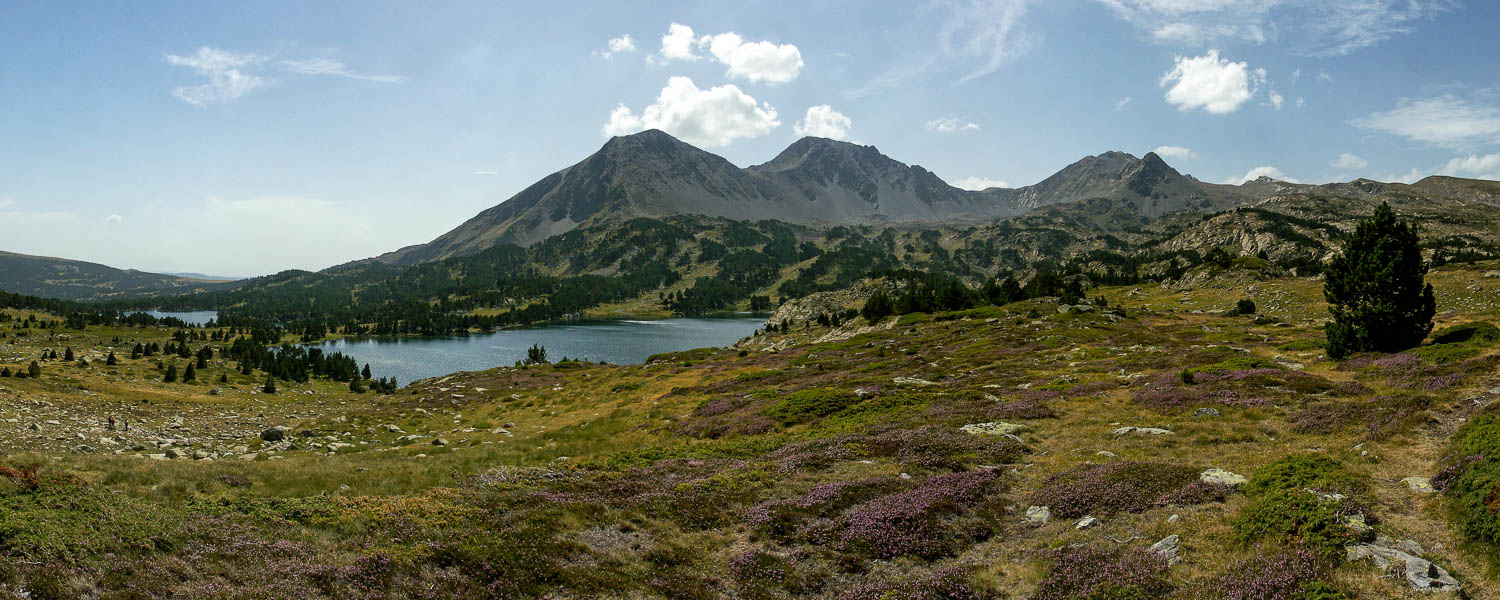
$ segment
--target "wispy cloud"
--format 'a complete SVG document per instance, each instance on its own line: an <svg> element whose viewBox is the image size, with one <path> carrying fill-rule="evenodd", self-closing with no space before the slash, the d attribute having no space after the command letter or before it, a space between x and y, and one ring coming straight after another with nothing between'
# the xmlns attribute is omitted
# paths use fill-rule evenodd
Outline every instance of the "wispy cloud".
<svg viewBox="0 0 1500 600"><path fill-rule="evenodd" d="M1198 2L1179 0L1097 0L1147 33L1152 40L1166 44L1203 47L1229 41L1264 43L1283 43L1299 54L1318 57L1341 56L1378 44L1393 37L1409 33L1417 24L1454 7L1453 0L1361 0L1357 2L1332 2L1324 0L1219 0Z"/></svg>
<svg viewBox="0 0 1500 600"><path fill-rule="evenodd" d="M123 215L117 214L111 214L106 217L105 220L106 223L119 223L123 221Z"/></svg>
<svg viewBox="0 0 1500 600"><path fill-rule="evenodd" d="M246 70L258 67L266 61L266 57L253 53L238 53L205 46L198 49L196 53L189 55L168 54L165 58L168 64L185 67L206 78L208 82L197 85L179 86L172 91L173 95L183 101L198 106L233 100L267 84L267 80Z"/></svg>
<svg viewBox="0 0 1500 600"><path fill-rule="evenodd" d="M492 176L499 175L499 171L495 169L477 169L472 171L471 175L482 176Z"/></svg>
<svg viewBox="0 0 1500 600"><path fill-rule="evenodd" d="M165 59L169 65L184 67L205 78L206 82L200 84L179 86L173 89L172 94L179 99L195 106L202 106L233 101L257 89L270 85L273 81L264 72L275 68L290 74L309 76L328 76L382 83L400 83L406 81L403 76L383 74L372 75L355 72L339 61L327 58L289 59L272 62L270 57L255 52L237 52L205 46L188 55L166 54Z"/></svg>
<svg viewBox="0 0 1500 600"><path fill-rule="evenodd" d="M1418 142L1435 146L1463 149L1496 144L1500 144L1500 107L1451 94L1419 99L1403 98L1389 111L1379 112L1350 121L1356 127L1406 138Z"/></svg>
<svg viewBox="0 0 1500 600"><path fill-rule="evenodd" d="M992 178L977 176L971 176L954 181L952 185L958 188L973 191L978 191L991 188L1010 188L1009 183L1003 180Z"/></svg>
<svg viewBox="0 0 1500 600"><path fill-rule="evenodd" d="M609 39L606 45L606 49L601 51L596 51L595 54L607 60L612 60L614 55L625 53L634 52L636 48L634 41L629 34L625 34L619 37Z"/></svg>
<svg viewBox="0 0 1500 600"><path fill-rule="evenodd" d="M347 68L342 62L325 58L312 58L300 60L283 60L278 63L290 72L301 75L320 76L331 76L383 83L401 83L405 81L406 77L395 75L370 75L357 73Z"/></svg>
<svg viewBox="0 0 1500 600"><path fill-rule="evenodd" d="M945 55L980 60L980 65L956 81L962 83L988 75L1024 53L1039 39L1023 22L1031 0L956 0L945 4L951 13L939 32L939 46Z"/></svg>
<svg viewBox="0 0 1500 600"><path fill-rule="evenodd" d="M1181 146L1167 145L1163 145L1155 148L1153 152L1160 156L1165 158L1182 159L1194 159L1198 157L1197 153L1189 148Z"/></svg>
<svg viewBox="0 0 1500 600"><path fill-rule="evenodd" d="M951 115L935 119L929 120L925 123L925 130L941 133L953 133L963 131L971 131L980 130L981 126L975 122L965 120Z"/></svg>

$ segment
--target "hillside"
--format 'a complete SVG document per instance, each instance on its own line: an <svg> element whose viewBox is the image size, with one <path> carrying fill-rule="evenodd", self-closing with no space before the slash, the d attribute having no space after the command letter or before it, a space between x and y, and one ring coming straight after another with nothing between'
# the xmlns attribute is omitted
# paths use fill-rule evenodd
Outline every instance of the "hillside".
<svg viewBox="0 0 1500 600"><path fill-rule="evenodd" d="M1185 290L1157 284L1098 288L1086 309L1040 299L951 313L909 314L871 325L855 317L837 328L797 322L788 333L761 333L732 348L675 352L636 366L565 363L456 374L412 383L395 394L355 393L337 380L282 381L276 394L261 393L262 374L243 375L233 360L213 357L191 382L164 382L155 357L126 358L134 342L171 342L171 330L103 326L67 332L69 347L90 364L43 360L39 378L0 379L0 595L37 598L245 596L315 598L422 597L1064 599L1113 588L1126 598L1236 598L1246 588L1289 599L1315 588L1327 598L1500 598L1489 557L1499 546L1472 541L1445 509L1467 499L1462 487L1443 488L1451 435L1498 421L1500 346L1493 335L1457 335L1500 318L1499 263L1443 266L1433 271L1441 339L1407 352L1330 361L1320 351L1324 307L1315 277L1239 281L1230 275ZM14 370L59 342L7 324L15 340L0 366ZM1258 315L1225 314L1242 297L1260 306ZM1411 581L1447 592L1434 597Z"/></svg>
<svg viewBox="0 0 1500 600"><path fill-rule="evenodd" d="M35 256L0 251L0 290L27 295L74 300L135 299L228 288L233 286L232 282L200 279L130 270L122 270L94 263L58 258Z"/></svg>
<svg viewBox="0 0 1500 600"><path fill-rule="evenodd" d="M377 257L381 263L407 265L476 253L496 244L528 245L572 229L633 218L696 215L751 221L770 218L801 225L815 226L977 222L1015 215L1041 207L1098 198L1130 201L1141 216L1151 219L1174 211L1220 209L1257 199L1278 188L1263 186L1225 186L1204 184L1173 169L1152 152L1141 158L1117 151L1084 158L1035 185L1014 189L963 190L949 185L928 170L894 160L872 147L809 136L796 142L767 163L742 169L715 155L696 148L657 130L610 139L599 151L575 165L544 178L513 197L485 211L428 244L408 247Z"/></svg>

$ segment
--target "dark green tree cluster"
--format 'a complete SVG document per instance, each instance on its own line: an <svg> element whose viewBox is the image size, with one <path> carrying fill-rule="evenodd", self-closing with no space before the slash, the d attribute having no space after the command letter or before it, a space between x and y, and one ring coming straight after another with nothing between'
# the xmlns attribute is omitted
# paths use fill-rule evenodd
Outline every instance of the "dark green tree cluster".
<svg viewBox="0 0 1500 600"><path fill-rule="evenodd" d="M1418 234L1414 225L1399 218L1388 203L1382 203L1371 218L1361 221L1346 242L1342 252L1328 264L1325 273L1324 293L1333 319L1325 327L1328 356L1337 359L1362 351L1395 352L1419 345L1431 330L1436 304L1432 286L1424 282L1428 267L1421 256Z"/></svg>

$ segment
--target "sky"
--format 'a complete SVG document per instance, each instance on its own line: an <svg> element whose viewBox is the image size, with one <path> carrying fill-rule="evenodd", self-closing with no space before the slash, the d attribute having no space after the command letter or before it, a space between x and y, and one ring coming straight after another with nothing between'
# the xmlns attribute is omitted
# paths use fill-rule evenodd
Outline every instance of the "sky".
<svg viewBox="0 0 1500 600"><path fill-rule="evenodd" d="M1210 182L1236 183L1263 175L1289 181L1326 182L1358 178L1410 182L1432 174L1500 178L1500 2L1468 0L1036 0L700 2L71 2L15 0L0 5L0 228L0 250L92 261L122 268L235 276L322 268L425 242L595 151L610 137L656 127L743 167L768 161L798 138L809 134L875 146L892 158L927 168L960 188L1032 185L1081 157L1109 151L1156 152L1179 170Z"/></svg>

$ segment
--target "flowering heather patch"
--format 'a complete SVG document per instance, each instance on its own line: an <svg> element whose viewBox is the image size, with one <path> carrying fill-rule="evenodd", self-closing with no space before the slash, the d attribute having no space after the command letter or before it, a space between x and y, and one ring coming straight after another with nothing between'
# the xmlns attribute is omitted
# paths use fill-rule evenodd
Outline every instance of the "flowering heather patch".
<svg viewBox="0 0 1500 600"><path fill-rule="evenodd" d="M1199 479L1200 470L1189 466L1163 463L1126 461L1097 465L1084 465L1049 477L1032 496L1032 504L1048 506L1054 515L1070 518L1119 512L1140 512L1154 507L1172 504L1193 504L1222 499L1230 492L1226 486L1202 483Z"/></svg>
<svg viewBox="0 0 1500 600"><path fill-rule="evenodd" d="M1048 553L1053 564L1029 600L1071 600L1085 598L1146 598L1163 596L1171 591L1172 587L1167 575L1169 564L1166 558L1139 548L1110 549L1093 546L1081 546L1056 550Z"/></svg>
<svg viewBox="0 0 1500 600"><path fill-rule="evenodd" d="M1431 397L1401 394L1362 399L1343 399L1315 404L1300 410L1292 416L1292 430L1302 433L1328 434L1354 425L1363 425L1366 439L1383 440L1398 432L1407 431L1419 420L1425 416L1431 403Z"/></svg>
<svg viewBox="0 0 1500 600"><path fill-rule="evenodd" d="M979 436L968 434L951 427L925 426L911 429L890 428L870 434L861 440L862 446L870 456L894 458L904 464L932 470L958 470L969 464L995 465L1013 463L1028 451L1024 445L1008 438L997 436Z"/></svg>
<svg viewBox="0 0 1500 600"><path fill-rule="evenodd" d="M793 568L789 560L785 557L758 549L751 549L733 556L729 561L728 567L731 575L737 580L744 582L779 584L785 582L790 576Z"/></svg>
<svg viewBox="0 0 1500 600"><path fill-rule="evenodd" d="M949 567L921 575L893 581L880 581L861 583L843 590L834 599L839 600L989 600L1000 596L974 587L970 581L970 575L966 569L959 567Z"/></svg>
<svg viewBox="0 0 1500 600"><path fill-rule="evenodd" d="M1210 581L1199 590L1196 597L1206 600L1300 600L1307 598L1308 588L1329 571L1332 563L1305 549L1291 549L1268 554L1264 554L1232 562L1224 574Z"/></svg>
<svg viewBox="0 0 1500 600"><path fill-rule="evenodd" d="M1445 390L1461 382L1463 378L1461 374L1449 374L1429 378L1422 380L1418 387L1424 391L1435 392Z"/></svg>
<svg viewBox="0 0 1500 600"><path fill-rule="evenodd" d="M1057 414L1041 400L1032 399L1003 402L1001 406L993 411L993 417L1001 419L1032 419L1053 418Z"/></svg>
<svg viewBox="0 0 1500 600"><path fill-rule="evenodd" d="M832 518L850 506L867 500L873 496L890 492L903 486L904 481L891 478L882 478L857 481L845 481L820 484L799 497L765 502L754 506L746 511L746 520L752 527L778 537L783 537L794 534L805 520L813 518Z"/></svg>
<svg viewBox="0 0 1500 600"><path fill-rule="evenodd" d="M952 553L965 535L946 524L943 519L983 506L986 498L992 493L999 476L997 468L940 475L923 480L913 489L877 498L854 508L844 514L840 520L845 547L856 552L881 558L911 555L932 558Z"/></svg>

